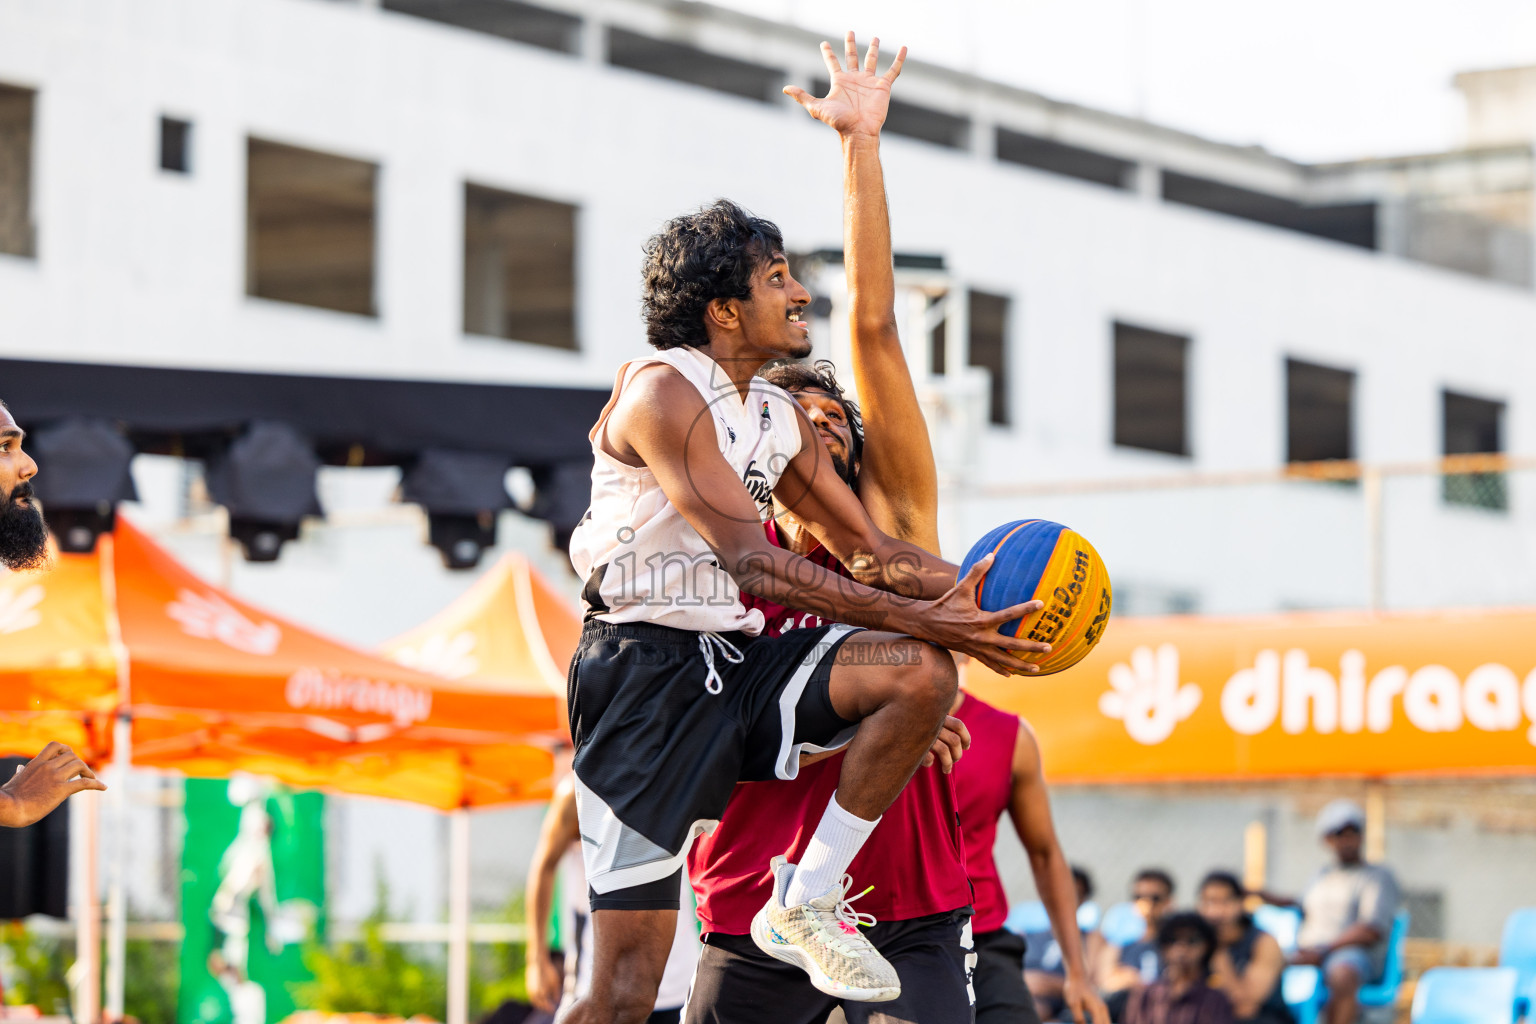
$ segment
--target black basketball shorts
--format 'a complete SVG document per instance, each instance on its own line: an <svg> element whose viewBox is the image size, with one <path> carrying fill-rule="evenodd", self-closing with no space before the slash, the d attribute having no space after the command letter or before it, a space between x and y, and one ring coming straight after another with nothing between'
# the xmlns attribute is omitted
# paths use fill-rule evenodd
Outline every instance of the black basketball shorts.
<svg viewBox="0 0 1536 1024"><path fill-rule="evenodd" d="M568 694L580 834L593 910L677 907L677 877L693 839L714 829L736 782L795 778L801 753L838 749L852 740L854 724L837 717L828 694L835 651L857 628L839 624L791 631L774 638L693 632L649 623L610 623L588 620L570 668Z"/></svg>
<svg viewBox="0 0 1536 1024"><path fill-rule="evenodd" d="M740 1024L770 1020L776 1024L821 1024L839 1004L849 1024L972 1024L974 996L970 986L974 958L970 926L970 907L909 920L880 922L867 930L867 937L895 968L903 986L897 1000L875 1003L840 1000L815 989L804 970L764 954L750 937L708 933L683 1015L683 1024Z"/></svg>

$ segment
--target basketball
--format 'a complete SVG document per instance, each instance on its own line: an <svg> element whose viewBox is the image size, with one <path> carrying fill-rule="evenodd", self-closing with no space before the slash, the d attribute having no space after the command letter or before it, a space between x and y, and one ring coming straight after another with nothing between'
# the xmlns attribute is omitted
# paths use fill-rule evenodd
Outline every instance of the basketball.
<svg viewBox="0 0 1536 1024"><path fill-rule="evenodd" d="M1043 609L1024 619L1013 619L998 628L1003 634L1051 644L1049 654L1011 652L1020 659L1039 666L1040 674L1059 673L1083 659L1104 634L1112 605L1112 587L1106 567L1092 545L1078 533L1058 523L1042 520L1024 520L1001 525L981 538L967 554L960 568L961 577L986 555L995 553L995 561L977 588L976 602L985 611L995 611L1036 599L1044 601Z"/></svg>

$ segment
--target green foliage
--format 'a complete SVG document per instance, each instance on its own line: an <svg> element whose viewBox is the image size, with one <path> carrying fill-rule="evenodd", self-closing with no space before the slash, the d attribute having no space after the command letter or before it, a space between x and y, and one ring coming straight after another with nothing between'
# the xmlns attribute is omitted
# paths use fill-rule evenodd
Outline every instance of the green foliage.
<svg viewBox="0 0 1536 1024"><path fill-rule="evenodd" d="M383 940L382 924L389 919L388 888L381 880L377 885L375 905L363 925L362 941L323 946L314 943L306 949L303 961L315 980L294 986L296 1003L303 1007L334 1013L364 1012L409 1017L419 1014L442 1021L446 1002L446 972L440 957L434 957L417 948Z"/></svg>
<svg viewBox="0 0 1536 1024"><path fill-rule="evenodd" d="M5 1001L8 1005L36 1005L46 1014L68 1014L69 996L66 973L74 960L74 943L54 936L36 934L21 922L0 923L0 958L4 959L6 980ZM177 948L175 943L145 940L130 940L126 946L125 1013L145 1024L175 1024L178 979Z"/></svg>
<svg viewBox="0 0 1536 1024"><path fill-rule="evenodd" d="M69 996L65 973L73 959L73 945L55 937L41 936L29 931L20 921L0 924L0 956L6 961L6 976L5 1003L9 1005L36 1005L46 1014L68 1012Z"/></svg>
<svg viewBox="0 0 1536 1024"><path fill-rule="evenodd" d="M325 947L314 943L305 950L305 966L314 974L314 981L294 986L296 1000L301 1007L330 1012L368 1012L409 1017L418 1013L440 1021L444 1017L446 1000L446 965L441 946L425 947L385 942L380 928L390 917L387 885L378 882L374 907L363 924L362 941ZM480 1019L508 1000L527 1002L524 943L492 943L471 945L470 1019ZM488 919L520 923L524 917L521 893L501 912Z"/></svg>
<svg viewBox="0 0 1536 1024"><path fill-rule="evenodd" d="M471 948L470 1013L471 1019L480 1019L508 1000L527 1003L526 974L526 946L522 943L475 944ZM524 920L523 894L519 892L493 920L519 923Z"/></svg>
<svg viewBox="0 0 1536 1024"><path fill-rule="evenodd" d="M144 940L129 940L126 949L126 970L124 992L124 1009L127 1016L146 1024L176 1024L177 1010L180 968L178 943Z"/></svg>

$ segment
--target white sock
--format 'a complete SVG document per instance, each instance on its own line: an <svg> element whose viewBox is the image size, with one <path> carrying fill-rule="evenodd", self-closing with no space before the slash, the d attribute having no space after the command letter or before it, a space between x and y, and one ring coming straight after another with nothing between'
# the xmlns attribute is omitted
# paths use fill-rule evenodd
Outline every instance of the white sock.
<svg viewBox="0 0 1536 1024"><path fill-rule="evenodd" d="M880 820L867 821L852 814L840 806L834 792L812 838L793 875L784 898L785 906L795 906L824 895L840 883L851 862Z"/></svg>

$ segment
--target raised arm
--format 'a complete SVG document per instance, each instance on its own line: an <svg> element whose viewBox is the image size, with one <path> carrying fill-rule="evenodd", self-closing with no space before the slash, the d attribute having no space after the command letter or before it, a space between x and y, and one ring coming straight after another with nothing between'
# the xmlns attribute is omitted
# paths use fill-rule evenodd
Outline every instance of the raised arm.
<svg viewBox="0 0 1536 1024"><path fill-rule="evenodd" d="M812 612L827 620L903 633L975 656L998 671L1017 675L1035 668L1007 655L1004 650L1036 651L1044 646L996 633L997 625L1033 611L1037 606L1023 605L993 613L980 611L974 601L975 588L990 561L981 563L957 585L954 568L923 551L899 544L876 528L846 485L837 477L825 448L815 437L807 418L801 412L802 450L789 463L775 491L842 562L863 561L857 577L878 580L887 588L879 590L838 576L785 549L770 544L762 529L758 508L716 446L712 420L698 391L672 368L657 363L637 371L607 419L607 442L618 457L649 468L667 497L743 589L793 609ZM709 427L695 438L692 428L698 422Z"/></svg>
<svg viewBox="0 0 1536 1024"><path fill-rule="evenodd" d="M1009 813L1029 859L1036 886L1051 922L1053 932L1062 953L1065 976L1062 997L1076 1024L1109 1024L1109 1015L1090 978L1077 921L1076 890L1069 865L1056 835L1037 740L1028 724L1020 720L1012 766L1012 785Z"/></svg>
<svg viewBox="0 0 1536 1024"><path fill-rule="evenodd" d="M888 209L879 150L879 136L888 111L890 93L907 53L903 47L884 76L877 73L879 39L872 40L861 67L853 32L845 38L846 68L826 42L821 47L831 77L827 97L816 98L793 86L785 89L814 116L836 130L842 143L844 174L844 262L848 283L853 376L862 411L864 439L859 475L859 497L874 523L886 534L931 551L939 551L937 524L937 475L927 428L897 330L894 307L895 291Z"/></svg>

